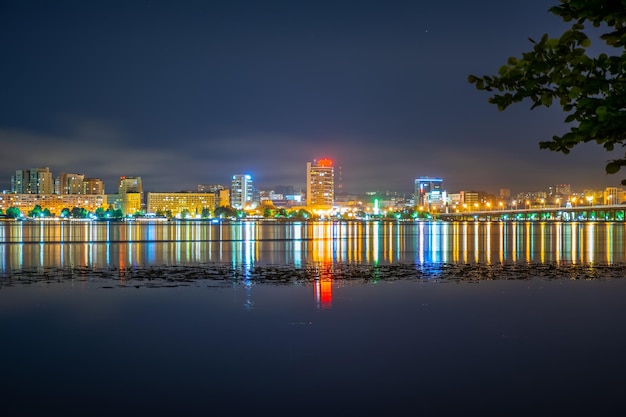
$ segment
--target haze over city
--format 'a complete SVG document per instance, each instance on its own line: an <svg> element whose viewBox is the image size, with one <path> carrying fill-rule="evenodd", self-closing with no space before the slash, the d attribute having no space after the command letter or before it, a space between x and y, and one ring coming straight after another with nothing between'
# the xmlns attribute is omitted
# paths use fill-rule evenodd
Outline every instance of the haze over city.
<svg viewBox="0 0 626 417"><path fill-rule="evenodd" d="M546 11L554 2L542 0L465 2L456 0L443 3L393 1L239 2L3 2L0 6L0 45L3 55L0 113L0 189L10 189L10 176L18 169L48 166L55 172L70 171L101 178L110 187L123 175L141 176L148 190L171 191L196 188L199 183L228 183L234 173L251 173L259 187L289 184L304 188L306 162L316 158L331 157L342 170L343 189L352 193L380 189L412 192L414 178L425 175L445 178L447 190L478 189L494 192L507 187L513 192L543 189L552 184L567 183L578 189L619 185L621 177L605 175L604 164L611 156L596 145L582 145L568 156L539 149L538 142L566 130L561 111L540 109L531 112L525 103L501 113L487 102L488 95L466 82L469 74L494 74L507 59L532 47L527 38L561 34L565 27L560 20Z"/></svg>

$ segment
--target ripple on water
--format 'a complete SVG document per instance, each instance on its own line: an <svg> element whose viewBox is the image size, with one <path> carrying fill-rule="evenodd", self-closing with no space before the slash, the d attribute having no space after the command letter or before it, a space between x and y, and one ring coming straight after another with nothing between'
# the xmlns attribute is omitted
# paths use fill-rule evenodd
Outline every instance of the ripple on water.
<svg viewBox="0 0 626 417"><path fill-rule="evenodd" d="M60 283L75 280L85 280L101 282L100 288L141 287L155 288L172 287L202 283L218 286L222 283L243 282L250 281L261 284L285 285L312 282L322 279L331 279L337 281L356 281L360 282L404 280L430 281L434 280L472 282L486 280L565 279L587 280L604 279L615 279L624 277L626 272L626 264L517 263L485 264L438 263L428 264L406 263L372 265L364 264L339 263L320 265L313 264L300 267L292 265L277 265L233 266L232 264L212 263L207 264L93 268L87 267L53 267L13 270L0 273L0 285L5 286Z"/></svg>

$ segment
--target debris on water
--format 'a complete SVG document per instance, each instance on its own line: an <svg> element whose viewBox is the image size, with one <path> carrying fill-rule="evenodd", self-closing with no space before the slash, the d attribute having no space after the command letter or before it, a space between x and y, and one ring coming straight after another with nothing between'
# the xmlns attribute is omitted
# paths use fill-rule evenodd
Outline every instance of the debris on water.
<svg viewBox="0 0 626 417"><path fill-rule="evenodd" d="M88 266L40 267L0 271L0 285L8 287L17 285L42 284L52 285L56 283L88 281L99 281L101 287L106 289L125 287L144 288L170 288L193 285L206 285L216 289L239 284L247 286L256 285L310 285L329 280L346 284L353 283L408 281L442 283L452 282L477 284L482 281L501 280L561 279L574 280L618 279L626 276L626 264L612 264L590 263L585 264L559 263L497 263L493 264L471 263L423 263L371 264L346 263L291 265L234 265L230 263L201 263L203 264L118 267L99 268Z"/></svg>

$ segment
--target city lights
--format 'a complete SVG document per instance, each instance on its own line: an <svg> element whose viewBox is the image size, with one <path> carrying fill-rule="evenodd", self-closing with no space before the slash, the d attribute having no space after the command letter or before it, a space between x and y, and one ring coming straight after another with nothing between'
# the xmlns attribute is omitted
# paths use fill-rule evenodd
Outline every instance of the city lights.
<svg viewBox="0 0 626 417"><path fill-rule="evenodd" d="M435 219L453 219L447 214L468 214L468 218L477 219L496 216L500 219L547 218L549 213L536 211L557 209L566 201L565 208L595 207L597 201L605 205L619 205L626 201L626 190L610 186L602 190L585 190L581 193L572 192L569 184L559 184L544 191L524 192L512 196L509 189L501 189L499 195L481 191L448 192L442 178L423 176L413 179L413 192L369 192L359 195L345 192L335 170L335 162L329 158L320 158L306 164L306 189L290 186L277 185L274 189L260 189L249 173L231 175L229 186L213 183L199 184L197 191L159 192L144 192L142 178L138 176L120 176L116 194L104 194L104 185L101 180L81 174L62 173L55 179L49 168L34 168L30 170L17 170L11 179L12 190L0 194L0 218L20 218L43 219L48 218L71 219L83 218L96 220L145 219L201 220L210 219L250 220L259 219L290 220L330 219L416 221ZM529 214L508 214L502 212L524 210ZM566 218L577 217L567 213Z"/></svg>

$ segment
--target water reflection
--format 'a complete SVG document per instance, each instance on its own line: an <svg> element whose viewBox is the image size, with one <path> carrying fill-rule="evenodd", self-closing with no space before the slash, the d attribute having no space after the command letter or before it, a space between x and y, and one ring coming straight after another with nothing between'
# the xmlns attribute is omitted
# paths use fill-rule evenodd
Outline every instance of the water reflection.
<svg viewBox="0 0 626 417"><path fill-rule="evenodd" d="M0 328L4 329L3 406L6 415L74 414L98 404L99 414L110 415L123 410L140 409L146 414L221 414L249 416L284 410L290 414L318 416L331 409L341 415L419 415L461 415L469 411L504 410L515 415L568 414L610 415L618 407L623 386L625 334L614 318L624 315L625 270L624 225L620 223L359 223L355 222L191 224L0 223L0 269L17 273L0 275L0 283L23 279L22 270L43 267L85 267L51 285L14 284L0 287ZM455 277L460 284L436 284L432 278ZM90 267L106 267L108 274L90 274ZM139 290L134 287L155 288L159 283L180 288ZM48 282L38 271L30 277L35 282ZM310 401L312 392L323 392L322 401ZM551 280L555 275L578 280ZM479 279L481 285L461 285ZM530 386L537 395L525 395Z"/></svg>
<svg viewBox="0 0 626 417"><path fill-rule="evenodd" d="M308 264L358 263L371 265L400 263L433 264L482 263L486 264L507 263L622 263L626 260L623 223L514 223L492 222L460 223L430 222L408 223L378 222L303 222L281 223L246 222L216 224L199 222L148 223L37 222L2 222L0 226L0 267L3 272L35 267L75 267L82 266L123 268L150 265L171 265L219 262L250 268L258 264L292 265L298 267Z"/></svg>

